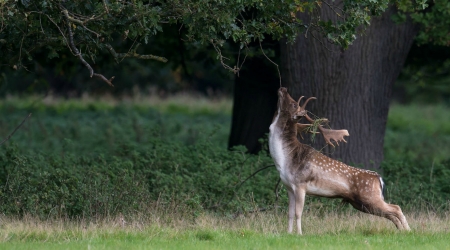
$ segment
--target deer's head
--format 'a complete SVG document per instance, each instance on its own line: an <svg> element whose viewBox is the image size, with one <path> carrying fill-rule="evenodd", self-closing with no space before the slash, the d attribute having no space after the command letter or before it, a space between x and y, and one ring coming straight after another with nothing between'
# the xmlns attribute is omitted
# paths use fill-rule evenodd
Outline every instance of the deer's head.
<svg viewBox="0 0 450 250"><path fill-rule="evenodd" d="M303 97L304 96L300 97L298 101L296 101L291 97L287 91L287 88L281 87L280 87L278 91L278 108L280 112L289 114L292 120L297 120L307 115L307 111L305 109L307 103L312 99L316 99L317 98L313 97L308 98L302 106L300 106L300 102Z"/></svg>

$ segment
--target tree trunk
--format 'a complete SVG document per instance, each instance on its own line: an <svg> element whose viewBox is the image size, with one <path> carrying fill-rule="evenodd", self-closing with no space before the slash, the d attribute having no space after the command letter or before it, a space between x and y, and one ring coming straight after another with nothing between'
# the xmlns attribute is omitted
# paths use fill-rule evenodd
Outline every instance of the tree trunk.
<svg viewBox="0 0 450 250"><path fill-rule="evenodd" d="M348 129L350 136L346 138L348 143L344 143L335 148L328 146L321 150L333 158L369 169L378 169L383 157L383 144L392 86L399 74L415 36L415 27L410 21L400 24L393 23L391 17L396 11L391 7L382 16L373 18L364 35L358 37L356 41L345 52L337 46L331 45L323 38L314 39L311 35L306 39L304 34L300 35L294 45L281 44L281 62L283 85L287 86L292 96L298 98L301 94L307 97L314 96L318 98L308 103L307 110L320 117L326 117L331 121L330 126L335 129ZM333 20L334 14L327 8L322 8L322 20ZM313 143L316 149L320 149L326 145L321 137Z"/></svg>
<svg viewBox="0 0 450 250"><path fill-rule="evenodd" d="M265 57L254 57L247 58L239 75L235 79L231 133L229 139L229 148L239 145L245 145L249 153L258 153L261 149L261 143L258 141L266 135L269 131L269 127L276 109L277 103L277 90L279 87L279 80L277 71L275 66L268 61Z"/></svg>

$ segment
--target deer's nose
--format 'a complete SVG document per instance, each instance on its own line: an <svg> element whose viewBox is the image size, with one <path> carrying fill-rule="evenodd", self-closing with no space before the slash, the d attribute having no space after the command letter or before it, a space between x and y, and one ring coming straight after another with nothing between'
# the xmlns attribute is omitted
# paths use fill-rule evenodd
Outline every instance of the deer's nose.
<svg viewBox="0 0 450 250"><path fill-rule="evenodd" d="M278 90L278 95L281 97L283 97L286 92L287 94L287 89L283 87L279 87L281 88Z"/></svg>

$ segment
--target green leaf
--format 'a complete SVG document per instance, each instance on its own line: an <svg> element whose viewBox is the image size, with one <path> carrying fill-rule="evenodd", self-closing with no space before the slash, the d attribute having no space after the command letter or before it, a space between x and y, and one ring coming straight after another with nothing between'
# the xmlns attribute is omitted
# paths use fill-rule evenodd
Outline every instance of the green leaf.
<svg viewBox="0 0 450 250"><path fill-rule="evenodd" d="M48 53L47 57L48 59L57 58L59 57L59 54L53 49Z"/></svg>

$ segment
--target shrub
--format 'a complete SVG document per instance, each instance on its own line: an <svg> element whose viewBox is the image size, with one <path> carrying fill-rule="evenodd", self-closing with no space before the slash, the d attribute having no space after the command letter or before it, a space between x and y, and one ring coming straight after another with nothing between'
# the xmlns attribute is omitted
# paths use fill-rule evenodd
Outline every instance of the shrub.
<svg viewBox="0 0 450 250"><path fill-rule="evenodd" d="M450 159L440 163L433 163L403 160L404 161L385 161L382 166L384 179L387 190L387 199L405 208L414 209L424 208L436 211L443 210L448 210L450 207Z"/></svg>
<svg viewBox="0 0 450 250"><path fill-rule="evenodd" d="M117 148L112 158L101 154L95 157L87 157L70 154L53 156L49 155L23 155L14 147L9 147L0 156L0 208L5 214L16 215L30 214L44 218L51 216L78 217L90 218L144 212L157 200L161 204L173 203L186 205L196 211L205 209L236 210L250 200L250 192L259 206L263 206L273 202L273 185L278 179L275 168L269 169L247 182L238 190L236 188L240 182L252 172L263 166L273 164L267 155L249 155L244 153L243 148L237 148L232 151L215 147L205 139L189 147L155 138L146 150L123 145Z"/></svg>
<svg viewBox="0 0 450 250"><path fill-rule="evenodd" d="M231 116L218 113L201 114L181 113L167 114L143 107L114 107L94 105L59 108L40 107L11 140L0 148L0 211L5 214L22 216L28 214L40 217L96 218L149 212L155 205L190 210L195 215L205 210L229 213L253 210L257 208L272 208L275 202L274 188L279 178L275 167L268 167L241 185L244 180L257 170L273 164L272 159L264 151L257 155L246 154L244 147L237 147L232 150L226 150L227 131ZM439 112L426 107L429 112L423 112L417 107L397 107L389 119L385 147L386 159L382 165L387 191L386 200L401 205L403 209L427 208L436 211L450 209L450 160L447 154L449 136L446 132L437 137L437 132L446 130L448 117L443 114L443 106ZM24 107L0 105L0 109L9 119L0 122L0 133L6 135L23 119ZM338 207L338 201L320 198L308 198L305 209L324 210ZM424 113L435 118L433 122L423 121L416 123L417 113ZM281 187L279 205L287 209L287 192ZM420 129L419 123L427 124L428 129Z"/></svg>

